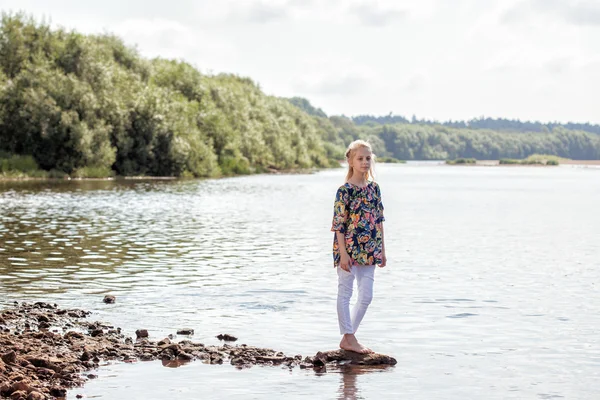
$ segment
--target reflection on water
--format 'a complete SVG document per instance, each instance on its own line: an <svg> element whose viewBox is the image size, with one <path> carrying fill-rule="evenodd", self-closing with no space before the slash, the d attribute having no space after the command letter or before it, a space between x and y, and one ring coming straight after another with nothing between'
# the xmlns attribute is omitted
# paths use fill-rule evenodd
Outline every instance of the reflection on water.
<svg viewBox="0 0 600 400"><path fill-rule="evenodd" d="M172 368L178 368L190 363L191 361L192 360L173 359L175 360L163 359L161 362L163 367Z"/></svg>
<svg viewBox="0 0 600 400"><path fill-rule="evenodd" d="M367 373L344 369L319 375L311 371L259 368L239 371L229 365L215 366L196 362L168 369L160 363L113 364L99 369L98 377L83 390L87 397L185 399L197 396L227 398L298 398L525 399L557 398L596 399L600 396L599 290L600 170L577 168L465 168L425 165L379 166L379 178L386 207L386 246L390 266L376 271L374 299L359 332L362 343L399 360L394 369ZM181 328L194 328L193 341L218 345L217 334L228 333L240 338L239 342L305 356L335 348L339 342L335 307L336 275L332 265L330 228L333 198L345 172L338 170L309 175L244 177L218 180L142 181L0 182L0 306L16 301L54 301L64 308L80 307L94 312L91 318L120 326L129 337L138 329L148 329L152 340L161 340ZM101 302L105 293L117 296L114 305Z"/></svg>
<svg viewBox="0 0 600 400"><path fill-rule="evenodd" d="M361 395L359 379L360 381L360 375L374 373L391 372L394 367L388 366L367 366L348 365L344 366L340 366L338 371L330 368L329 372L338 372L340 376L340 386L338 392L338 400L354 400L366 398Z"/></svg>

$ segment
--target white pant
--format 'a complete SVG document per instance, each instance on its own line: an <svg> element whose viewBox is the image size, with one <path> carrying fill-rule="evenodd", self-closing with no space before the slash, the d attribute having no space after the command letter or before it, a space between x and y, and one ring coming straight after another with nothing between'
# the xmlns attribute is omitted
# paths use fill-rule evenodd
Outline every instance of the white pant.
<svg viewBox="0 0 600 400"><path fill-rule="evenodd" d="M341 267L337 267L338 279L338 286L337 309L340 331L341 334L354 334L357 330L373 297L373 292L374 274L375 266L359 266L355 265L350 268L350 272L345 271ZM349 305L353 290L353 284L355 277L357 281L358 293L358 298L351 315Z"/></svg>

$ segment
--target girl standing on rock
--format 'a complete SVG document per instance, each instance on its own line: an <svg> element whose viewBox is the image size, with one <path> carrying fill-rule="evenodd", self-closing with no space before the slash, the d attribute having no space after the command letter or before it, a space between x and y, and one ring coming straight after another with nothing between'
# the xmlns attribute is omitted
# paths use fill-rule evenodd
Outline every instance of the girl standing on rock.
<svg viewBox="0 0 600 400"><path fill-rule="evenodd" d="M338 189L335 200L333 221L331 230L335 232L333 247L334 266L337 270L338 284L337 309L340 331L343 336L340 343L340 348L360 353L369 353L373 351L358 342L355 334L372 299L375 266L385 267L387 262L385 253L383 223L384 219L380 188L373 178L374 155L368 142L357 140L350 144L346 152L348 171L345 184ZM358 298L351 314L349 305L355 278L357 282Z"/></svg>

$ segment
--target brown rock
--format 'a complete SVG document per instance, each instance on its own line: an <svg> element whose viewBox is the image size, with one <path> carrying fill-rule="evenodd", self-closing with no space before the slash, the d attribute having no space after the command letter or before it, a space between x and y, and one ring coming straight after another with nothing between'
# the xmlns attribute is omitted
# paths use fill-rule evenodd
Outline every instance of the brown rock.
<svg viewBox="0 0 600 400"><path fill-rule="evenodd" d="M244 358L240 357L236 357L238 358L232 358L230 362L233 365L243 365L247 363L247 362Z"/></svg>
<svg viewBox="0 0 600 400"><path fill-rule="evenodd" d="M141 361L149 361L154 360L154 356L151 354L146 353L139 356L139 357Z"/></svg>
<svg viewBox="0 0 600 400"><path fill-rule="evenodd" d="M10 396L11 399L14 400L26 400L27 396L27 392L25 391L14 391Z"/></svg>
<svg viewBox="0 0 600 400"><path fill-rule="evenodd" d="M38 368L35 370L38 376L44 377L48 379L52 378L55 374L56 373L54 370L46 368Z"/></svg>
<svg viewBox="0 0 600 400"><path fill-rule="evenodd" d="M50 320L46 315L40 314L42 315L38 315L37 318L38 322L46 322L46 323L50 322Z"/></svg>
<svg viewBox="0 0 600 400"><path fill-rule="evenodd" d="M25 378L25 376L18 372L14 372L9 376L9 380L11 381L18 382L23 381Z"/></svg>
<svg viewBox="0 0 600 400"><path fill-rule="evenodd" d="M325 353L319 352L315 355L315 356L313 360L313 365L316 367L322 367L326 365L328 360L327 361L327 356Z"/></svg>
<svg viewBox="0 0 600 400"><path fill-rule="evenodd" d="M267 362L271 362L274 364L278 364L283 362L287 359L284 357L264 356L257 356L256 359L262 361Z"/></svg>
<svg viewBox="0 0 600 400"><path fill-rule="evenodd" d="M11 387L8 382L3 384L0 387L0 396L7 396L9 395L11 391Z"/></svg>
<svg viewBox="0 0 600 400"><path fill-rule="evenodd" d="M165 349L169 349L173 351L175 355L176 354L179 354L181 351L181 347L179 344L175 343L170 343L172 344L167 345L162 348L163 352Z"/></svg>
<svg viewBox="0 0 600 400"><path fill-rule="evenodd" d="M27 394L30 390L31 392L30 386L24 381L20 381L18 382L13 383L10 390L13 392L19 391L23 391Z"/></svg>
<svg viewBox="0 0 600 400"><path fill-rule="evenodd" d="M92 358L91 354L87 351L84 351L81 355L79 359L82 361L88 361Z"/></svg>
<svg viewBox="0 0 600 400"><path fill-rule="evenodd" d="M213 354L210 358L210 364L223 364L223 359L221 356Z"/></svg>
<svg viewBox="0 0 600 400"><path fill-rule="evenodd" d="M66 333L64 337L67 339L83 339L85 338L83 334L78 332L72 331L70 331Z"/></svg>
<svg viewBox="0 0 600 400"><path fill-rule="evenodd" d="M138 329L137 331L136 329L136 334L137 338L145 338L149 336L148 331L145 329Z"/></svg>
<svg viewBox="0 0 600 400"><path fill-rule="evenodd" d="M106 295L103 300L104 303L111 304L115 303L116 300L115 296L110 295Z"/></svg>
<svg viewBox="0 0 600 400"><path fill-rule="evenodd" d="M238 339L237 337L227 334L218 334L220 335L216 336L219 340L230 341L237 341Z"/></svg>
<svg viewBox="0 0 600 400"><path fill-rule="evenodd" d="M194 330L189 328L182 328L184 329L179 329L177 332L178 335L192 335L194 334Z"/></svg>
<svg viewBox="0 0 600 400"><path fill-rule="evenodd" d="M48 303L41 302L37 302L32 306L35 308L49 309L53 309L56 308L56 305L52 305Z"/></svg>
<svg viewBox="0 0 600 400"><path fill-rule="evenodd" d="M27 400L44 400L47 398L42 393L35 391L33 391L28 395Z"/></svg>
<svg viewBox="0 0 600 400"><path fill-rule="evenodd" d="M178 359L183 360L193 360L194 356L188 353L182 352L177 355Z"/></svg>
<svg viewBox="0 0 600 400"><path fill-rule="evenodd" d="M16 355L15 351L11 351L7 353L6 353L1 356L2 360L7 364L15 364L16 362Z"/></svg>
<svg viewBox="0 0 600 400"><path fill-rule="evenodd" d="M65 388L56 386L50 389L50 395L56 397L66 397L67 390Z"/></svg>
<svg viewBox="0 0 600 400"><path fill-rule="evenodd" d="M167 348L168 349L165 349L161 352L160 357L163 360L172 360L175 358L175 354L172 350Z"/></svg>
<svg viewBox="0 0 600 400"><path fill-rule="evenodd" d="M51 325L47 322L40 322L38 326L39 329L49 329Z"/></svg>
<svg viewBox="0 0 600 400"><path fill-rule="evenodd" d="M26 360L33 365L38 368L43 368L54 369L55 365L47 358L41 357L36 357L29 356L25 357L25 361Z"/></svg>
<svg viewBox="0 0 600 400"><path fill-rule="evenodd" d="M95 329L91 332L91 336L93 337L102 336L103 334L103 330L101 329Z"/></svg>
<svg viewBox="0 0 600 400"><path fill-rule="evenodd" d="M74 373L78 371L75 366L76 365L70 364L72 365L68 365L60 372L63 374L69 374Z"/></svg>
<svg viewBox="0 0 600 400"><path fill-rule="evenodd" d="M342 350L332 350L334 351L319 352L314 356L313 365L317 367L322 366L329 362L347 362L351 365L394 365L398 362L393 358L386 355L376 353L362 354L350 351Z"/></svg>

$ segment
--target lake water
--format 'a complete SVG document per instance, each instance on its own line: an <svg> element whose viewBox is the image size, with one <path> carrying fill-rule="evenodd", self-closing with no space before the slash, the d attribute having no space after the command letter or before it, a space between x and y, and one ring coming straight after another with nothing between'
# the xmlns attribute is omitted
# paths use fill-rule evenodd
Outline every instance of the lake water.
<svg viewBox="0 0 600 400"><path fill-rule="evenodd" d="M216 366L193 362L179 368L164 368L160 361L131 364L109 363L96 372L100 377L69 393L98 399L283 398L362 399L379 398L434 399L600 399L600 169L563 166L552 168L520 167L452 167L427 163L377 166L385 206L388 267L376 270L375 297L359 331L359 339L378 352L394 356L399 362L394 368L337 370L322 374L304 370L262 366L240 371L229 365ZM211 180L96 182L0 182L0 307L15 301L48 301L93 311L91 319L112 323L133 337L135 329L148 328L152 339L160 339L186 326L195 330L194 341L217 345L219 332L237 335L242 343L281 350L289 355L313 355L319 350L335 349L339 340L335 303L337 275L332 267L330 226L335 192L346 172L340 169L309 175L264 175ZM117 304L103 304L104 294L116 294Z"/></svg>

